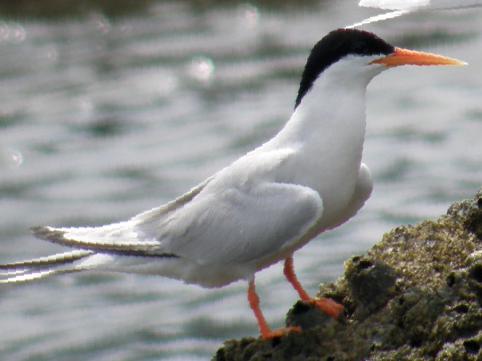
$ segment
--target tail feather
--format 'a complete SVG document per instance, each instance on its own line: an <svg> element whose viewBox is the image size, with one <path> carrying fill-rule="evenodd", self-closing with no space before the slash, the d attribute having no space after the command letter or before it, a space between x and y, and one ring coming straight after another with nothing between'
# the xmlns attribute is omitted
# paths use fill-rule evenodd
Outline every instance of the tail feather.
<svg viewBox="0 0 482 361"><path fill-rule="evenodd" d="M92 255L93 251L81 250L74 250L74 251L62 253L50 256L25 261L6 264L0 264L0 284L15 283L22 283L39 279L56 274L75 272L82 270L82 267L79 267L78 262Z"/></svg>
<svg viewBox="0 0 482 361"><path fill-rule="evenodd" d="M34 227L32 230L35 236L40 239L64 246L82 250L113 255L159 258L178 258L179 256L173 253L165 252L161 249L161 242L154 237L146 240L139 236L139 232L131 222L122 222L98 227L83 227L57 228L48 226Z"/></svg>
<svg viewBox="0 0 482 361"><path fill-rule="evenodd" d="M159 252L160 243L156 240L139 240L138 234L133 228L132 224L128 222L123 222L97 227L84 227L58 228L47 226L35 227L31 229L37 238L68 247L79 249L112 254L117 254L137 256L166 257L174 257L175 255Z"/></svg>

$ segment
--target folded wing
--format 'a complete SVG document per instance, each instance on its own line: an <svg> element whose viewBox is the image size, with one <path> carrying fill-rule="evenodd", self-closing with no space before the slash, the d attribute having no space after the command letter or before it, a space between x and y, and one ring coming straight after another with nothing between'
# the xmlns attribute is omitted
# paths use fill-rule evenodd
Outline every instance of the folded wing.
<svg viewBox="0 0 482 361"><path fill-rule="evenodd" d="M130 256L169 258L181 258L193 264L205 265L214 264L244 264L268 258L275 258L288 247L292 247L320 219L323 209L323 203L317 192L305 186L275 180L273 169L279 166L289 156L289 152L277 154L268 154L258 155L255 162L249 156L235 163L181 197L161 207L140 214L125 222L99 227L65 228L41 227L33 229L39 238L70 247L97 253ZM249 168L251 164L257 165L253 169Z"/></svg>
<svg viewBox="0 0 482 361"><path fill-rule="evenodd" d="M138 225L139 231L144 232L147 238L156 234L162 242L161 249L165 252L195 261L201 264L212 264L256 262L261 259L275 256L285 248L291 246L311 228L322 215L322 201L317 192L307 187L291 184L266 182L255 185L229 188L220 193L216 192L201 194L197 199L154 226L147 223Z"/></svg>

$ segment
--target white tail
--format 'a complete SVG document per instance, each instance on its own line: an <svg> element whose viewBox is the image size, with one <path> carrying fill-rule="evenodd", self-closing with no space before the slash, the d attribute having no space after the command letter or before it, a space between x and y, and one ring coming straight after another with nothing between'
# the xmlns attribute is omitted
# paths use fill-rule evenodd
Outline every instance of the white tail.
<svg viewBox="0 0 482 361"><path fill-rule="evenodd" d="M40 279L51 275L74 272L83 270L82 262L94 253L92 251L82 250L74 250L76 251L67 252L41 258L8 264L0 264L0 284L15 283L22 283Z"/></svg>

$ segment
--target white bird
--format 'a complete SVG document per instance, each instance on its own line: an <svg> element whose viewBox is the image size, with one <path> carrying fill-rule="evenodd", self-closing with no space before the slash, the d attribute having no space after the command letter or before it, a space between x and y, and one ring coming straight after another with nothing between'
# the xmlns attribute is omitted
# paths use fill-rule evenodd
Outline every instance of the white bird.
<svg viewBox="0 0 482 361"><path fill-rule="evenodd" d="M98 227L58 228L49 226L33 228L36 237L75 249L70 252L22 262L0 265L3 276L0 283L15 283L39 279L50 275L88 270L112 271L160 275L207 287L221 287L238 280L248 280L248 299L257 319L262 338L267 339L301 329L295 328L271 330L262 314L255 288L255 273L277 262L285 260L284 273L303 301L311 303L336 319L344 307L331 299L312 299L297 280L293 267L293 253L322 232L344 223L360 209L372 192L372 181L368 167L361 162L365 131L365 104L366 88L371 79L385 69L405 64L422 65L464 65L461 61L433 54L413 51L394 47L372 33L358 30L339 29L331 32L316 44L309 55L302 77L293 113L286 124L272 139L235 161L183 195L169 203L137 215L127 221Z"/></svg>

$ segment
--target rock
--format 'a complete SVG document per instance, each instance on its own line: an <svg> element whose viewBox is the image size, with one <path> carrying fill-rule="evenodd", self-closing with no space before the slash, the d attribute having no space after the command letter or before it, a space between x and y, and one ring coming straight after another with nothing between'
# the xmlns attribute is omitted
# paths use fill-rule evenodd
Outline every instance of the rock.
<svg viewBox="0 0 482 361"><path fill-rule="evenodd" d="M322 285L319 296L330 297L345 305L345 316L337 321L328 318L319 311L299 301L289 312L286 325L300 325L304 329L301 334L293 333L275 340L265 341L258 338L248 338L226 341L212 359L218 361L247 361L288 360L292 361L347 360L405 360L470 361L482 360L482 190L474 199L453 204L445 215L433 221L426 221L414 226L401 226L390 231L366 255L353 257L345 263L345 273L335 284Z"/></svg>

